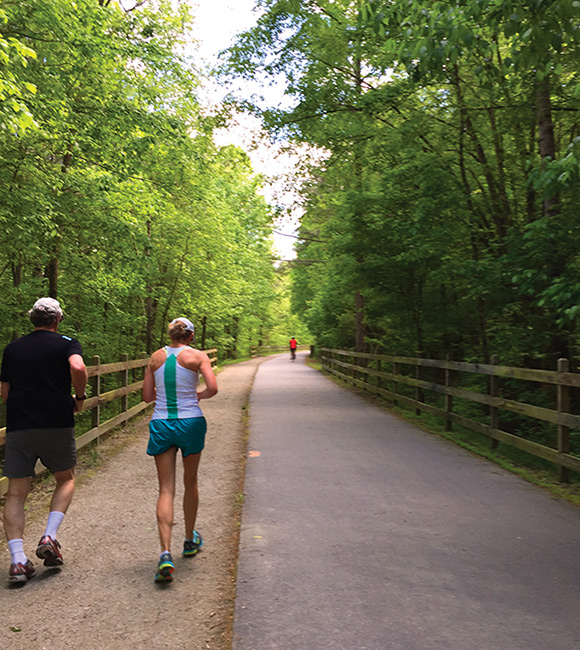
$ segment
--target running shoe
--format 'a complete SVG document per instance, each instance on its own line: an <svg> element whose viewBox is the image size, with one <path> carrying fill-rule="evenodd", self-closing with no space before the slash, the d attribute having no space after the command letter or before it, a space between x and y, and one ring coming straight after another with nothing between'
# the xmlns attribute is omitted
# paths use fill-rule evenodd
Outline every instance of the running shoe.
<svg viewBox="0 0 580 650"><path fill-rule="evenodd" d="M155 576L155 582L168 582L172 580L172 574L174 570L174 566L171 554L168 552L166 552L161 554L159 561L157 572Z"/></svg>
<svg viewBox="0 0 580 650"><path fill-rule="evenodd" d="M53 539L49 536L44 535L41 539L36 550L36 556L41 559L44 559L44 566L49 567L54 567L63 565L63 559L59 549L61 547L58 541Z"/></svg>
<svg viewBox="0 0 580 650"><path fill-rule="evenodd" d="M25 564L19 563L12 563L9 572L9 583L23 583L32 578L36 575L36 570L29 558Z"/></svg>
<svg viewBox="0 0 580 650"><path fill-rule="evenodd" d="M203 542L201 535L196 531L194 531L192 540L184 540L183 555L185 557L190 557L195 555L202 548Z"/></svg>

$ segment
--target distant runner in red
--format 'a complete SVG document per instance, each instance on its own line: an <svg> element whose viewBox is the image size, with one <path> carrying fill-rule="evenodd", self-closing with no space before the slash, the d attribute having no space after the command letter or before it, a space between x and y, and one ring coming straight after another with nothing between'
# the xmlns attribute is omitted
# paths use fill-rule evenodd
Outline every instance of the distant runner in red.
<svg viewBox="0 0 580 650"><path fill-rule="evenodd" d="M296 338L292 337L289 342L291 357L292 360L294 360L297 347L297 343Z"/></svg>

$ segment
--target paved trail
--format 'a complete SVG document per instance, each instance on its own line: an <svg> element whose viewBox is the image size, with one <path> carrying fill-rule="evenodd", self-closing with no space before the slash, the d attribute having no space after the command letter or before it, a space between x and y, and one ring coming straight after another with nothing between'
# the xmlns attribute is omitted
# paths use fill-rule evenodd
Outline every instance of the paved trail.
<svg viewBox="0 0 580 650"><path fill-rule="evenodd" d="M250 400L251 429L246 477L234 629L234 650L433 650L565 650L580 647L580 510L441 439L417 429L347 391L304 364L302 354L294 365L283 355L260 365Z"/></svg>

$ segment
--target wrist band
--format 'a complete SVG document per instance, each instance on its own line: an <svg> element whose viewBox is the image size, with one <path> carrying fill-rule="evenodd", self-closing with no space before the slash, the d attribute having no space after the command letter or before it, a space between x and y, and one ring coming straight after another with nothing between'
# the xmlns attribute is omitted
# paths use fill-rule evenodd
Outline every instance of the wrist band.
<svg viewBox="0 0 580 650"><path fill-rule="evenodd" d="M82 401L86 400L86 395L85 393L82 397L81 395L80 397L75 394L74 399L78 401Z"/></svg>

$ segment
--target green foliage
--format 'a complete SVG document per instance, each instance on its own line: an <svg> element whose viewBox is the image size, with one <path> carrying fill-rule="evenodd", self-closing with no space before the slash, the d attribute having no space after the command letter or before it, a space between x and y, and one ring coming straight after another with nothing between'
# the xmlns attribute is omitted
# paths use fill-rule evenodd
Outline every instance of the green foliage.
<svg viewBox="0 0 580 650"><path fill-rule="evenodd" d="M204 116L194 95L199 81L182 48L191 38L187 4L164 0L124 10L122 3L91 0L38 0L9 4L0 15L0 285L5 309L0 316L0 340L3 344L31 329L26 313L38 295L52 295L62 301L66 315L60 331L80 337L88 358L98 353L104 361L117 360L122 353L134 354L151 350L165 340L168 321L184 313L197 324L197 346L217 347L222 355L234 357L288 321L270 247L273 212L261 196L261 179L252 171L247 155L234 147L217 148L212 139L214 119Z"/></svg>
<svg viewBox="0 0 580 650"><path fill-rule="evenodd" d="M285 76L290 107L265 113L271 131L318 147L326 153L323 162L312 167L302 196L306 209L294 278L293 303L320 344L352 348L362 331L370 349L412 354L420 348L427 356L487 360L494 351L506 362L546 363L553 368L554 357L577 354L580 294L576 280L580 249L577 202L580 177L580 64L578 4L570 0L509 0L456 0L452 2L417 0L320 0L300 3L287 0L261 0L263 14L256 28L243 35L228 56L230 74Z"/></svg>
<svg viewBox="0 0 580 650"><path fill-rule="evenodd" d="M25 80L23 73L30 59L36 58L36 52L18 39L13 36L6 36L8 19L6 11L0 9L0 129L15 133L23 133L28 129L36 127L34 119L26 104L26 98L35 94L37 88L34 84Z"/></svg>

